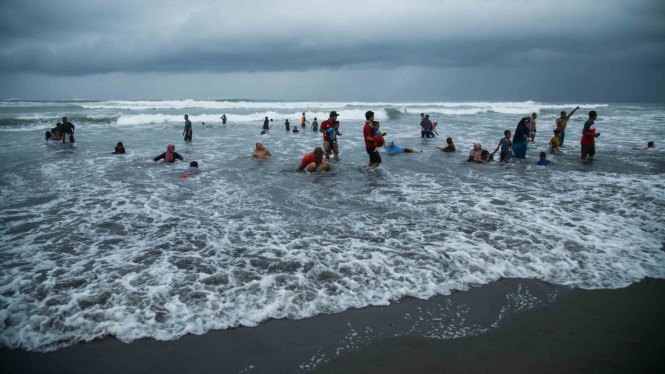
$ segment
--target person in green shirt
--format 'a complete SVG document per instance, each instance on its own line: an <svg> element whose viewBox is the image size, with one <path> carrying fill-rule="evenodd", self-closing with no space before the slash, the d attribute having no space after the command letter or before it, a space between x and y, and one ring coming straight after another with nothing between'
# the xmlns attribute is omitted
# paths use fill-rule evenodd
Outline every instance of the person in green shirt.
<svg viewBox="0 0 665 374"><path fill-rule="evenodd" d="M191 141L192 139L192 125L188 118L188 115L186 114L184 115L185 123L185 128L183 132L185 142L186 141Z"/></svg>

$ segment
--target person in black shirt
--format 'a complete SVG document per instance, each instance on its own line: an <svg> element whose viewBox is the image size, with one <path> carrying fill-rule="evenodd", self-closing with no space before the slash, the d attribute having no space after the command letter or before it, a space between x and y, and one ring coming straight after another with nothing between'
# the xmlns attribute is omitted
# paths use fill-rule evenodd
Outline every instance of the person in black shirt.
<svg viewBox="0 0 665 374"><path fill-rule="evenodd" d="M62 117L62 124L61 129L63 144L68 136L65 135L69 135L69 142L73 143L75 142L74 137L74 133L75 127L72 123L67 121L67 117Z"/></svg>

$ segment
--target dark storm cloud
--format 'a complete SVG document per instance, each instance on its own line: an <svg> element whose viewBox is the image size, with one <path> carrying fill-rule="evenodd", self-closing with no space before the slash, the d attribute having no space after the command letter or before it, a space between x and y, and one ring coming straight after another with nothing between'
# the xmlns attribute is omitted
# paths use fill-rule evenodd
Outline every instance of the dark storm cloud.
<svg viewBox="0 0 665 374"><path fill-rule="evenodd" d="M517 0L513 1L417 2L394 2L381 6L354 1L324 2L320 3L249 1L221 5L215 1L163 2L4 1L0 7L0 71L6 73L36 73L67 76L107 73L184 72L300 71L346 67L389 68L404 66L437 67L545 67L570 64L587 68L597 65L646 69L660 69L665 57L665 28L662 21L665 9L660 1L571 1L541 2Z"/></svg>

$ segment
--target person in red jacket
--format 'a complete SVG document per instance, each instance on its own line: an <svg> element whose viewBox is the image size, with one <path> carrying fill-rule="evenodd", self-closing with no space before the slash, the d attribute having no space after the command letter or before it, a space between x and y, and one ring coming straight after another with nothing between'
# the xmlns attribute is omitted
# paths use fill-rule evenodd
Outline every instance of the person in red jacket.
<svg viewBox="0 0 665 374"><path fill-rule="evenodd" d="M330 129L337 120L338 114L336 111L331 111L329 117L329 119L322 122L319 129L319 133L323 133L323 149L325 150L325 154L326 158L329 158L331 153L335 155L336 160L339 152L338 148L337 143L330 144L327 131Z"/></svg>
<svg viewBox="0 0 665 374"><path fill-rule="evenodd" d="M329 170L329 163L323 161L324 150L318 146L314 151L309 153L304 156L298 168L299 171L315 172L320 171L325 171Z"/></svg>
<svg viewBox="0 0 665 374"><path fill-rule="evenodd" d="M581 159L585 160L587 157L592 160L595 155L595 138L601 135L596 132L595 120L597 119L597 113L594 111L589 111L589 120L585 124L583 128L583 135L581 141Z"/></svg>

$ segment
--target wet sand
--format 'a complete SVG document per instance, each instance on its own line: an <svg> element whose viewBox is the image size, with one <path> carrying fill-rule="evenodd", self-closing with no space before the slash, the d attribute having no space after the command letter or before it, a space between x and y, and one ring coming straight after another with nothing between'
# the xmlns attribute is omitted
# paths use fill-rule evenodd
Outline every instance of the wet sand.
<svg viewBox="0 0 665 374"><path fill-rule="evenodd" d="M174 341L139 340L128 344L109 338L46 353L1 349L0 366L4 373L297 373L314 371L322 373L475 373L490 372L494 373L625 372L659 372L660 354L665 348L665 321L662 316L665 311L665 281L648 279L624 289L584 291L525 279L506 279L482 287L424 300L408 298L387 307L371 307L300 320L271 320L254 327L210 332L200 336L189 335ZM421 336L452 337L463 336L455 339L430 339Z"/></svg>
<svg viewBox="0 0 665 374"><path fill-rule="evenodd" d="M522 314L503 327L480 336L450 340L440 340L417 338L398 338L374 344L370 348L354 353L314 371L316 373L660 373L665 372L665 335L665 280L646 279L627 288L615 290L578 290L560 303Z"/></svg>

